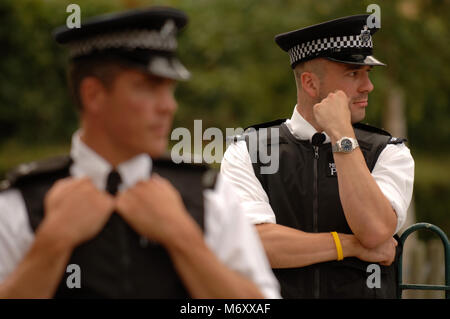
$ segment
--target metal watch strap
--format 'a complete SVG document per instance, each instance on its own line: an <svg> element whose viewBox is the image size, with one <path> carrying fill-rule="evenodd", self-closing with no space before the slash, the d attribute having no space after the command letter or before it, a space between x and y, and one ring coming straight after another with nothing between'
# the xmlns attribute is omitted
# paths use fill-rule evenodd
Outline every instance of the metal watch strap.
<svg viewBox="0 0 450 319"><path fill-rule="evenodd" d="M332 144L332 152L340 152L347 153L352 151L358 147L359 147L359 145L357 139L349 137L346 137L344 136L336 142L337 143ZM349 151L344 151L341 146L341 142L345 139L349 139L352 143L353 148Z"/></svg>

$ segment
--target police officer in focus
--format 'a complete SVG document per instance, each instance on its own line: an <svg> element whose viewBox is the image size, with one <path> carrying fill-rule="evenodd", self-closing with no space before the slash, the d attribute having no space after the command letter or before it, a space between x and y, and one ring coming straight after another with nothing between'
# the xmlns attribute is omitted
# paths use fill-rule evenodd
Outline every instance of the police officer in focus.
<svg viewBox="0 0 450 319"><path fill-rule="evenodd" d="M286 298L396 298L397 283L396 276L397 265L396 258L400 250L394 236L404 224L413 189L414 161L403 139L392 137L388 132L362 123L366 114L369 94L374 88L368 74L374 67L385 65L373 56L373 35L377 30L367 26L368 15L357 15L337 19L277 35L274 41L289 55L297 86L297 101L291 118L255 125L227 149L222 162L221 171L228 181L236 186L246 214L256 226L273 269L281 284L282 296ZM252 152L251 140L266 147L268 152L275 151L279 156L279 168L274 174L264 174L262 169L269 164L261 162L258 152ZM380 266L380 287L368 286L368 266L375 263ZM271 138L271 129L279 133L279 138Z"/></svg>

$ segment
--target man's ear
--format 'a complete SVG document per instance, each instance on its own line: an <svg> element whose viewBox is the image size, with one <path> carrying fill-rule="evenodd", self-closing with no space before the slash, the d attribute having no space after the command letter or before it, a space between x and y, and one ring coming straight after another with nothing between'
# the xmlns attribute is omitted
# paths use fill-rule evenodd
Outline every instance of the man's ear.
<svg viewBox="0 0 450 319"><path fill-rule="evenodd" d="M83 106L83 111L91 113L97 113L102 110L102 108L105 104L106 93L106 89L102 82L98 78L91 76L82 79L79 89L79 93L81 102Z"/></svg>
<svg viewBox="0 0 450 319"><path fill-rule="evenodd" d="M303 90L312 98L316 98L319 96L320 86L320 80L318 76L315 73L306 71L301 74L301 78L300 78Z"/></svg>

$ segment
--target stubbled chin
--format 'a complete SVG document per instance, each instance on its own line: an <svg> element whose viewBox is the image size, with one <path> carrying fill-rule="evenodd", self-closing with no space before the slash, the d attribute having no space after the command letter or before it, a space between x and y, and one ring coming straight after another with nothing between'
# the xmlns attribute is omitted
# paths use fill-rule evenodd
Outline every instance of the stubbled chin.
<svg viewBox="0 0 450 319"><path fill-rule="evenodd" d="M356 113L358 114L352 114L352 119L351 117L352 123L352 124L360 122L363 120L364 120L365 116L365 111L363 110L360 111Z"/></svg>

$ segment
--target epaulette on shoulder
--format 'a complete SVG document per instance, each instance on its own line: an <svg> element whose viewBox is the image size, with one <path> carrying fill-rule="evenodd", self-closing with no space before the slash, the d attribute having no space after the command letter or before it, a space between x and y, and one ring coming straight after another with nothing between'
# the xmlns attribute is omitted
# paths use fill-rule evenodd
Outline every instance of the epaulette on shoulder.
<svg viewBox="0 0 450 319"><path fill-rule="evenodd" d="M245 128L245 131L252 128L256 130L258 130L262 128L266 128L274 126L278 126L287 121L285 120L287 119L278 119L276 120L275 120L263 123L252 125L248 127Z"/></svg>
<svg viewBox="0 0 450 319"><path fill-rule="evenodd" d="M57 156L42 160L21 164L6 173L6 179L0 183L0 190L5 190L12 187L21 181L38 176L57 172L62 171L71 166L72 160L69 155L63 155L61 156Z"/></svg>
<svg viewBox="0 0 450 319"><path fill-rule="evenodd" d="M233 142L237 142L242 140L246 140L246 138L248 142L248 137L253 134L259 135L258 131L263 128L269 128L279 126L287 121L285 120L287 119L280 119L272 121L263 123L250 126L246 128L245 129L243 134L241 135L237 135L229 137L227 137L227 140L231 140ZM270 139L271 134L270 133L270 129L265 136L266 140L270 140L270 144L274 144L274 141ZM283 141L280 136L276 143L282 143Z"/></svg>
<svg viewBox="0 0 450 319"><path fill-rule="evenodd" d="M382 129L366 124L361 123L357 123L353 125L354 127L355 128L369 132L375 133L387 136L391 137L390 138L387 143L388 144L401 144L407 141L407 139L405 138L394 137L388 132Z"/></svg>
<svg viewBox="0 0 450 319"><path fill-rule="evenodd" d="M391 137L387 144L401 144L408 141L407 140L406 138L405 138Z"/></svg>
<svg viewBox="0 0 450 319"><path fill-rule="evenodd" d="M354 127L355 128L366 131L379 134L388 136L392 136L390 133L384 130L368 124L361 123L357 123L353 125Z"/></svg>
<svg viewBox="0 0 450 319"><path fill-rule="evenodd" d="M177 169L193 171L203 174L202 179L202 183L205 188L214 188L217 178L218 174L218 170L211 168L211 166L203 161L199 163L193 162L191 156L184 155L183 157L179 156L174 158L168 154L164 154L164 155L160 157L153 160L155 166L160 168L173 169Z"/></svg>
<svg viewBox="0 0 450 319"><path fill-rule="evenodd" d="M156 166L168 168L176 168L181 169L179 168L194 170L206 170L210 168L209 164L203 161L203 159L199 160L195 160L192 162L193 158L190 155L176 156L168 154L165 154L157 158L153 159L153 161Z"/></svg>

